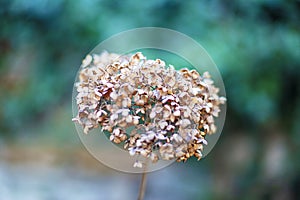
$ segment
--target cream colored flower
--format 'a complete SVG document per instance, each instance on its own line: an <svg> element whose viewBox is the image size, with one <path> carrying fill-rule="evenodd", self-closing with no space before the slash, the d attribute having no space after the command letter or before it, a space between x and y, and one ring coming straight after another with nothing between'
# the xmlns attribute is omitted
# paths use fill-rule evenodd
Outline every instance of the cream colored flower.
<svg viewBox="0 0 300 200"><path fill-rule="evenodd" d="M165 62L159 59L149 61L141 52L131 55L120 55L105 52L101 54L87 55L82 63L78 81L75 85L77 93L76 100L78 112L73 121L80 124L86 134L91 130L99 127L110 134L109 139L116 144L122 144L131 156L141 156L149 159L154 163L161 159L170 160L184 161L193 156L201 160L204 145L207 145L206 136L216 132L215 118L220 114L220 105L226 103L226 98L218 95L219 89L215 87L209 73L205 72L201 75L196 70L182 69L178 71L172 66L166 66ZM138 160L132 165L136 167L142 167L143 163Z"/></svg>

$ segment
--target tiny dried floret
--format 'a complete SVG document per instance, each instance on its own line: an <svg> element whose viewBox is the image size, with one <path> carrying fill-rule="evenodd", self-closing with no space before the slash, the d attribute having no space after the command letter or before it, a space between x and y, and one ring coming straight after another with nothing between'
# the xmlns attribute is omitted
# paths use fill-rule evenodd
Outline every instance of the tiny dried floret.
<svg viewBox="0 0 300 200"><path fill-rule="evenodd" d="M205 72L201 75L198 71L185 68L178 71L172 66L166 66L165 62L159 59L149 61L141 52L131 55L119 55L106 52L101 54L87 55L82 63L78 81L75 85L77 93L76 100L78 112L73 121L80 124L86 134L93 129L100 128L109 134L109 139L115 144L123 144L123 148L127 150L131 156L142 156L149 159L154 163L160 160L171 160L184 161L193 156L201 160L203 149L203 145L207 145L206 136L216 132L215 118L219 115L221 104L225 104L226 98L218 95L219 89L215 87L209 73ZM136 167L143 167L142 162L138 160L132 165Z"/></svg>

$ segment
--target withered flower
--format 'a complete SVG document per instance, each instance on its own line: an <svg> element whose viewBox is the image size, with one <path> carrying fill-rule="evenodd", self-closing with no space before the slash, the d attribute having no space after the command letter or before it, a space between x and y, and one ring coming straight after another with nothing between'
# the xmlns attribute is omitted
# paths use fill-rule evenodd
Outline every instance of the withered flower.
<svg viewBox="0 0 300 200"><path fill-rule="evenodd" d="M178 71L172 66L166 66L165 62L159 59L149 60L140 52L133 55L120 55L104 52L99 55L89 55L83 60L78 81L75 85L77 92L76 101L78 108L78 114L73 120L81 125L86 134L93 129L100 128L110 134L109 140L117 144L123 144L124 149L128 150L130 155L140 155L149 159L153 162L160 160L171 160L184 161L193 156L201 160L204 145L207 145L206 136L216 132L215 118L219 115L220 105L226 103L226 98L218 95L219 89L215 87L209 73L205 72L201 76L197 71L184 68ZM134 163L134 167L142 167L142 163L138 160Z"/></svg>

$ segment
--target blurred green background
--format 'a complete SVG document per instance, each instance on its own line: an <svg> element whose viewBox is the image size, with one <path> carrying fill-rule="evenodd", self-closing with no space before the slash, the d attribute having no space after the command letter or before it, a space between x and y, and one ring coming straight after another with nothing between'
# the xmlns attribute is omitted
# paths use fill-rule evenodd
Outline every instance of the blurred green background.
<svg viewBox="0 0 300 200"><path fill-rule="evenodd" d="M216 63L223 77L228 98L227 115L224 129L220 139L215 148L208 157L199 162L191 161L184 164L175 164L163 170L149 174L146 199L191 199L300 199L300 175L300 0L264 0L243 1L215 0L205 1L155 0L151 1L83 0L0 0L0 200L86 199L136 199L140 176L119 173L102 166L86 152L79 140L72 122L71 103L72 90L75 77L82 60L98 43L114 34L136 27L155 26L177 30L197 40L208 52Z"/></svg>

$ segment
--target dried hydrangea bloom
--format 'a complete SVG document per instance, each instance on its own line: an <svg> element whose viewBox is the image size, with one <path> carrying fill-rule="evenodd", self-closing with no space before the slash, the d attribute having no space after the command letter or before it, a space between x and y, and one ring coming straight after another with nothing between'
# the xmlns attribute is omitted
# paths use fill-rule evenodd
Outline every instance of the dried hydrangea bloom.
<svg viewBox="0 0 300 200"><path fill-rule="evenodd" d="M139 155L149 159L153 162L160 160L171 160L184 161L193 156L201 160L204 145L207 145L206 136L216 132L215 120L220 111L220 105L225 103L226 98L218 96L219 89L215 87L209 73L205 72L201 76L196 70L182 69L177 72L172 65L166 66L165 62L159 59L149 61L141 52L133 55L119 55L105 52L99 55L89 55L83 60L79 76L79 80L75 85L77 92L76 101L78 108L78 114L73 120L80 124L86 134L91 130L99 127L105 132L110 134L109 139L116 144L121 144L132 156ZM133 167L141 167L142 163L138 160Z"/></svg>

